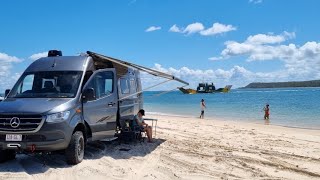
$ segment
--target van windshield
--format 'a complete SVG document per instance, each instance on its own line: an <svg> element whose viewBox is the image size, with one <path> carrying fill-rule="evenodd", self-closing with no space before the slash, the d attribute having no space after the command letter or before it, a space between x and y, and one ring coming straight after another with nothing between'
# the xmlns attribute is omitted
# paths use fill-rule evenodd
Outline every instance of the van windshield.
<svg viewBox="0 0 320 180"><path fill-rule="evenodd" d="M32 72L24 73L14 87L10 92L8 96L10 98L72 98L76 96L79 85L82 75L82 71L43 71L39 72Z"/></svg>

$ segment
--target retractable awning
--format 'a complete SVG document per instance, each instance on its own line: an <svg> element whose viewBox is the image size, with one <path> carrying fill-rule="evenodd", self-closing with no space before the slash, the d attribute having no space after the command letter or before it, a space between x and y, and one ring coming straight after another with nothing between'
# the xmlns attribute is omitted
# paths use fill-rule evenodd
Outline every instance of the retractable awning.
<svg viewBox="0 0 320 180"><path fill-rule="evenodd" d="M103 59L123 66L128 67L134 68L152 75L164 78L171 80L174 80L179 82L185 84L185 86L189 85L190 84L172 75L161 72L153 69L142 66L132 63L117 59L103 55L93 52L87 51L87 54L91 56L96 57L100 59Z"/></svg>

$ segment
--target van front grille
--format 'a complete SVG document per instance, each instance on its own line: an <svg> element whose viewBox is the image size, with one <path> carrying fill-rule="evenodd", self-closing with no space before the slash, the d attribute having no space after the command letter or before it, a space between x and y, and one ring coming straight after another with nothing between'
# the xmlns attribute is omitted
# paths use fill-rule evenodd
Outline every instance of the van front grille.
<svg viewBox="0 0 320 180"><path fill-rule="evenodd" d="M22 132L35 131L41 124L43 120L43 117L40 115L6 115L0 114L0 131L13 132Z"/></svg>

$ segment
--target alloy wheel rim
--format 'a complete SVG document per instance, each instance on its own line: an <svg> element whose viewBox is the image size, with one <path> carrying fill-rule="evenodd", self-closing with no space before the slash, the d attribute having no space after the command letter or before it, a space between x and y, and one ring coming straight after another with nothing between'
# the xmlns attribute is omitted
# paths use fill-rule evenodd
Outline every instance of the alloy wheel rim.
<svg viewBox="0 0 320 180"><path fill-rule="evenodd" d="M83 138L80 138L78 143L77 152L79 157L82 157L83 155L84 147L84 143Z"/></svg>

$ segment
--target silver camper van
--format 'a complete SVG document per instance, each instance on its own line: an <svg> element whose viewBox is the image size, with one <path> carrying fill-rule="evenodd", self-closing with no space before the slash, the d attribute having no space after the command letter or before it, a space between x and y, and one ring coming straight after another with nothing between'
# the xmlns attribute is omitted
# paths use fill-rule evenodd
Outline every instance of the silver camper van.
<svg viewBox="0 0 320 180"><path fill-rule="evenodd" d="M0 104L0 161L4 161L15 158L16 152L21 152L25 153L34 152L48 152L60 150L64 150L66 157L66 161L70 164L76 164L82 161L84 154L84 150L86 142L109 138L113 138L116 130L124 119L131 119L143 106L141 90L141 83L139 70L130 67L126 62L91 52L88 52L79 56L62 56L62 51L52 50L48 52L48 57L41 58L33 62L24 72L11 90L7 90L5 99ZM118 61L122 63L115 63Z"/></svg>

